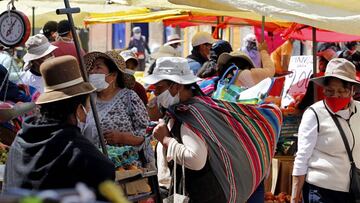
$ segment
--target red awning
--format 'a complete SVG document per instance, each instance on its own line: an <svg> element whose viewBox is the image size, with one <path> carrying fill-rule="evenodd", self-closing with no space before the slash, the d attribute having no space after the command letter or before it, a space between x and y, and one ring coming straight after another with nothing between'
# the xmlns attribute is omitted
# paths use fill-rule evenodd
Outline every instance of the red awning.
<svg viewBox="0 0 360 203"><path fill-rule="evenodd" d="M344 34L320 29L316 29L316 41L323 42L339 42L356 41L360 41L360 36ZM284 30L282 35L285 39L289 39L289 38L293 39L302 40L312 40L312 27L310 26L299 24L293 23L290 27Z"/></svg>

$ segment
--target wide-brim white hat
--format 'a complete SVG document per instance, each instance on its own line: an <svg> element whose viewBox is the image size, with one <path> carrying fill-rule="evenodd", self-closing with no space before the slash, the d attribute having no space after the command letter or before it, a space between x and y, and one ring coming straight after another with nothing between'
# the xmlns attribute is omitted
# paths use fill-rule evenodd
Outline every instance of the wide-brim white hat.
<svg viewBox="0 0 360 203"><path fill-rule="evenodd" d="M179 84L185 85L194 83L201 80L200 78L196 77L190 69L187 61L185 58L177 57L164 57L157 59L155 68L154 69L153 74L148 76L144 78L144 82L148 84L155 84L163 80L169 80Z"/></svg>
<svg viewBox="0 0 360 203"><path fill-rule="evenodd" d="M325 86L325 79L328 78L337 78L344 81L349 82L353 84L357 87L357 91L360 87L360 83L356 78L356 69L354 64L347 60L343 58L335 58L331 60L328 62L324 76L318 77L311 79L313 82L321 86Z"/></svg>
<svg viewBox="0 0 360 203"><path fill-rule="evenodd" d="M59 48L53 45L48 42L48 43L42 45L38 47L32 49L36 49L34 50L28 50L28 52L24 55L23 59L25 63L27 63L34 60L39 59L51 53L56 49Z"/></svg>
<svg viewBox="0 0 360 203"><path fill-rule="evenodd" d="M183 40L177 39L179 40L174 40L166 42L164 45L167 46L172 44L181 43L185 41Z"/></svg>
<svg viewBox="0 0 360 203"><path fill-rule="evenodd" d="M27 53L24 55L23 59L25 63L28 63L33 60L39 59L53 52L57 47L51 44L46 37L42 34L37 34L33 36L32 36L26 41L25 46L27 50Z"/></svg>
<svg viewBox="0 0 360 203"><path fill-rule="evenodd" d="M172 47L167 45L164 45L159 47L158 51L157 51L150 55L153 59L157 59L163 57L174 57L178 56L179 53Z"/></svg>

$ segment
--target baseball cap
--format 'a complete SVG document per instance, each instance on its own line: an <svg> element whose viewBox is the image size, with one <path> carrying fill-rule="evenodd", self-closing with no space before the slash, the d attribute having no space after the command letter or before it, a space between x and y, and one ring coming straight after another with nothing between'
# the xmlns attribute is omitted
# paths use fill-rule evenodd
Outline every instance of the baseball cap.
<svg viewBox="0 0 360 203"><path fill-rule="evenodd" d="M194 47L198 46L202 44L207 44L205 43L213 44L215 41L211 35L210 33L204 32L198 32L193 36L192 41L192 46Z"/></svg>

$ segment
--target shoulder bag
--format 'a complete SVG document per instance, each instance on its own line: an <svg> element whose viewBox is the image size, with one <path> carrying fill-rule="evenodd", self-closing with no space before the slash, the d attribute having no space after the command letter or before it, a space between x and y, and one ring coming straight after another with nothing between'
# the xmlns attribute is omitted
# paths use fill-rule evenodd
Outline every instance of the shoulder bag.
<svg viewBox="0 0 360 203"><path fill-rule="evenodd" d="M350 175L350 192L354 197L356 203L360 203L360 169L356 167L356 165L353 159L352 152L349 145L348 141L344 132L340 124L338 119L335 115L330 112L329 112L337 127L340 132L342 138L348 155L350 162L351 166Z"/></svg>
<svg viewBox="0 0 360 203"><path fill-rule="evenodd" d="M185 194L185 170L184 161L184 157L182 157L182 179L181 177L182 183L181 185L182 189L182 194L178 194L176 188L177 184L176 179L176 165L177 165L175 160L176 158L175 154L173 157L174 157L173 175L172 180L173 178L172 184L173 188L173 192L172 196L169 190L169 195L167 198L163 199L163 203L188 203L190 199Z"/></svg>

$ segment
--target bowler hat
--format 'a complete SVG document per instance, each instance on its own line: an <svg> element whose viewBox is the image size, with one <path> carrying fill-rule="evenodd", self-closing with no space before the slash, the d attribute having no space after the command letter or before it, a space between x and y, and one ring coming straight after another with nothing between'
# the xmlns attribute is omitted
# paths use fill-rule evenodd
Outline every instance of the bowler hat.
<svg viewBox="0 0 360 203"><path fill-rule="evenodd" d="M71 98L77 96L87 94L93 92L97 89L89 83L84 81L81 75L79 66L76 58L70 55L66 55L50 59L41 64L40 69L41 74L44 80L44 93L41 94L35 104L42 104L54 102Z"/></svg>

